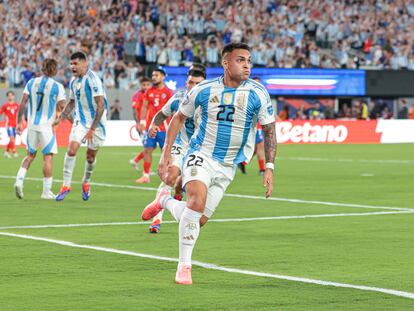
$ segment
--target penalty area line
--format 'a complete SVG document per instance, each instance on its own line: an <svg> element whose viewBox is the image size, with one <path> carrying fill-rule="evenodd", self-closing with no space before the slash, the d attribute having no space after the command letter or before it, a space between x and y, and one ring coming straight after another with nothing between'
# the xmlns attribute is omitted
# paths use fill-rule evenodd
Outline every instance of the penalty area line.
<svg viewBox="0 0 414 311"><path fill-rule="evenodd" d="M304 204L324 205L328 206L357 208L374 209L394 210L399 211L414 211L414 208L391 207L387 206L380 206L359 204L341 203L337 202L317 201L313 200L291 199L287 198L275 197L266 198L261 196L247 195L225 193L223 197L231 197L243 199L263 200L268 201L277 201L293 203ZM134 189L148 191L157 191L159 188L138 186L116 184L102 183L96 182L92 182L91 185L111 188L115 188ZM0 175L0 179L15 179L15 176ZM29 177L25 180L38 181L44 181L40 178L31 178ZM81 182L74 181L71 183L77 184L81 184ZM54 180L57 182L64 182L61 180Z"/></svg>
<svg viewBox="0 0 414 311"><path fill-rule="evenodd" d="M373 292L377 292L385 294L407 298L414 299L414 293L390 289L361 285L357 285L314 279L299 277L275 274L253 271L249 270L225 267L213 264L196 261L193 261L193 265L207 269L225 272L252 276L269 278L285 280L289 281L341 288L347 288ZM17 234L6 232L0 232L0 236L12 237L32 240L46 242L63 246L82 249L88 249L103 252L124 255L170 262L178 262L177 258L166 257L128 251L111 248L89 245L78 244L73 242L34 236L29 235Z"/></svg>
<svg viewBox="0 0 414 311"><path fill-rule="evenodd" d="M255 218L240 218L210 219L209 222L240 222L255 221L278 220L300 219L315 218L343 217L355 216L356 217L361 216L384 215L407 214L414 213L414 211L391 211L387 212L382 212L353 213L324 214L305 215L283 216L257 217ZM97 223L69 224L49 224L43 225L9 226L0 227L0 230L13 229L30 229L53 228L87 227L110 226L133 225L147 225L151 223L147 221L139 221L137 222L119 222ZM162 224L170 224L177 223L176 221L163 221Z"/></svg>

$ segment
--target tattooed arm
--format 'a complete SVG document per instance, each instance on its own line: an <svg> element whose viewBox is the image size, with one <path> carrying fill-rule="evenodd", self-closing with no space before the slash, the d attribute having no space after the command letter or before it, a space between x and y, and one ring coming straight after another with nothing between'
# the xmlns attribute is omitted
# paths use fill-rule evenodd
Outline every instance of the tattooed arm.
<svg viewBox="0 0 414 311"><path fill-rule="evenodd" d="M273 122L262 126L264 134L264 147L266 166L263 183L264 187L267 187L266 198L270 197L272 193L273 189L273 168L266 167L268 163L274 164L275 159L276 155L277 143L275 129L275 123Z"/></svg>
<svg viewBox="0 0 414 311"><path fill-rule="evenodd" d="M95 117L90 128L82 140L82 142L84 142L91 141L93 138L95 130L99 123L100 122L105 110L104 97L102 96L97 96L95 97L94 97L96 105L96 108Z"/></svg>
<svg viewBox="0 0 414 311"><path fill-rule="evenodd" d="M91 128L92 129L96 129L96 126L97 128L99 122L100 122L105 110L104 97L102 96L98 96L94 97L96 105L96 110L95 117L92 123Z"/></svg>
<svg viewBox="0 0 414 311"><path fill-rule="evenodd" d="M154 138L156 134L159 129L159 127L168 117L160 110L154 117L149 128L149 130L148 132L150 137L153 138Z"/></svg>
<svg viewBox="0 0 414 311"><path fill-rule="evenodd" d="M74 107L74 101L75 100L71 99L64 108L61 114L60 115L60 119L64 120L65 119L69 119L72 111L73 111Z"/></svg>

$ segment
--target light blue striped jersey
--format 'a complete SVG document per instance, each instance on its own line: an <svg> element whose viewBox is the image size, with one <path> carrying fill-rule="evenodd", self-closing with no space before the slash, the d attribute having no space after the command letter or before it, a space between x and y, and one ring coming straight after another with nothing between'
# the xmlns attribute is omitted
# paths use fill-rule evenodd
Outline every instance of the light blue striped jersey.
<svg viewBox="0 0 414 311"><path fill-rule="evenodd" d="M104 128L106 124L108 107L107 99L104 87L102 82L96 73L89 69L84 76L79 78L72 78L70 85L70 99L75 101L74 120L80 122L85 128L90 128L95 117L96 111L96 105L94 97L103 96L105 105L105 111L99 123L99 127L105 132Z"/></svg>
<svg viewBox="0 0 414 311"><path fill-rule="evenodd" d="M186 119L184 126L181 129L175 141L175 144L178 144L185 148L188 148L188 143L190 139L194 133L195 129L195 124L194 119L195 118L191 117ZM162 108L162 113L166 116L170 116L174 113L178 111L181 103L185 98L187 94L185 90L182 89L177 91Z"/></svg>
<svg viewBox="0 0 414 311"><path fill-rule="evenodd" d="M29 100L28 111L28 127L32 129L41 129L50 127L56 118L56 107L58 102L67 99L63 85L51 78L46 76L40 76L42 77L33 78L29 80L24 89L23 93L28 95Z"/></svg>
<svg viewBox="0 0 414 311"><path fill-rule="evenodd" d="M188 117L192 117L197 108L200 107L201 120L190 142L190 149L199 151L205 155L223 164L231 165L251 160L254 150L255 129L259 121L261 125L271 124L275 122L274 113L269 94L263 85L251 79L242 82L240 86L236 88L232 88L226 87L223 83L223 77L210 80L205 80L191 90L186 97L180 106L180 111Z"/></svg>

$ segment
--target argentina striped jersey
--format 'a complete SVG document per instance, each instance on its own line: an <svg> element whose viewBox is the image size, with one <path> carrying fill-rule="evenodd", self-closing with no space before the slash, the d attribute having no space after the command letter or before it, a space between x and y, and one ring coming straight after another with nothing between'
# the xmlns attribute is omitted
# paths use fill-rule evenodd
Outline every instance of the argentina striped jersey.
<svg viewBox="0 0 414 311"><path fill-rule="evenodd" d="M28 95L29 102L28 109L28 126L32 129L39 129L50 127L56 118L56 106L58 101L66 100L66 94L63 85L51 78L46 76L39 77L30 79L26 85L23 93Z"/></svg>
<svg viewBox="0 0 414 311"><path fill-rule="evenodd" d="M105 110L98 125L105 133L105 127L107 118L108 104L105 91L102 82L96 73L90 70L82 77L78 78L72 78L70 85L70 99L73 100L75 104L74 109L74 121L78 122L87 128L90 128L95 117L96 111L96 105L94 97L103 96L105 105Z"/></svg>
<svg viewBox="0 0 414 311"><path fill-rule="evenodd" d="M251 160L254 150L255 129L259 121L261 125L271 124L275 122L274 113L269 94L263 85L251 79L244 81L236 88L232 88L226 87L223 83L223 78L221 77L216 79L204 81L190 91L180 106L180 111L188 117L192 117L196 109L200 107L201 121L190 141L190 150L196 150L206 155L223 164L232 165Z"/></svg>

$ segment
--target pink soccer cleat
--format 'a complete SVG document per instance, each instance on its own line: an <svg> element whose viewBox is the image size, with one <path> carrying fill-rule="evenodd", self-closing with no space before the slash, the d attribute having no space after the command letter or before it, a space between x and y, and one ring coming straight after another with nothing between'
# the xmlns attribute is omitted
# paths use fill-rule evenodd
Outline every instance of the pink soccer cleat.
<svg viewBox="0 0 414 311"><path fill-rule="evenodd" d="M175 280L176 284L180 284L191 285L192 283L192 269L191 265L179 265L177 269Z"/></svg>
<svg viewBox="0 0 414 311"><path fill-rule="evenodd" d="M163 209L160 203L161 198L165 196L170 194L169 190L162 188L159 192L156 197L154 201L147 205L143 211L141 217L144 221L152 219L154 217Z"/></svg>

